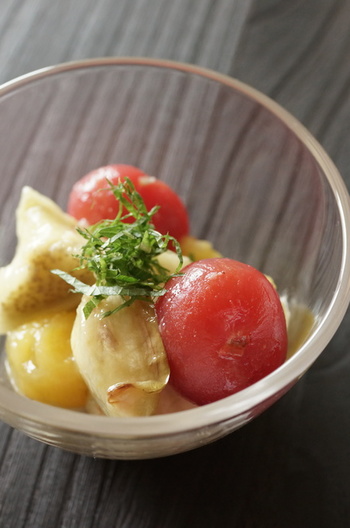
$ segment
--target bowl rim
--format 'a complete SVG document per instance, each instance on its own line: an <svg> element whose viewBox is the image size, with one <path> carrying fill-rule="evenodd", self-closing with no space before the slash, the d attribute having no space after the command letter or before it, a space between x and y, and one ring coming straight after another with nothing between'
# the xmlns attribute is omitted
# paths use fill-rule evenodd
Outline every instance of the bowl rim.
<svg viewBox="0 0 350 528"><path fill-rule="evenodd" d="M46 427L53 431L58 430L72 433L87 434L93 437L106 438L135 438L142 439L179 434L227 421L238 416L249 419L251 410L274 396L299 379L325 348L337 330L347 310L350 299L350 261L347 257L350 239L350 203L348 191L335 165L320 144L298 120L276 102L253 87L235 78L198 65L164 59L130 56L132 57L104 57L72 61L42 68L28 73L0 85L0 98L33 82L71 71L83 70L99 67L122 66L155 68L178 71L215 81L241 93L263 106L284 123L304 145L323 171L333 192L338 208L342 233L342 258L338 280L331 302L323 319L316 330L287 362L257 383L225 399L197 408L170 414L142 417L114 418L83 413L51 406L25 398L4 386L0 386L0 418L12 426L15 418L20 421Z"/></svg>

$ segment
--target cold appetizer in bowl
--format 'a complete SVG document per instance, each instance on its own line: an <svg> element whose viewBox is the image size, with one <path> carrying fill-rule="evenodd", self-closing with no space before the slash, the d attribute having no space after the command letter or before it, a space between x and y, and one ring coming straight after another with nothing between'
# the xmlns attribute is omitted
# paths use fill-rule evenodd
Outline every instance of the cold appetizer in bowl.
<svg viewBox="0 0 350 528"><path fill-rule="evenodd" d="M249 265L221 256L208 241L198 240L190 235L188 213L178 195L164 183L134 167L123 165L110 165L91 172L76 183L69 196L67 212L62 211L53 201L29 187L24 187L17 211L18 246L12 262L0 270L2 289L0 296L0 332L6 335L7 372L14 388L25 396L48 404L112 416L145 416L182 410L216 401L239 391L260 380L285 362L288 348L288 307L282 303L273 280Z"/></svg>

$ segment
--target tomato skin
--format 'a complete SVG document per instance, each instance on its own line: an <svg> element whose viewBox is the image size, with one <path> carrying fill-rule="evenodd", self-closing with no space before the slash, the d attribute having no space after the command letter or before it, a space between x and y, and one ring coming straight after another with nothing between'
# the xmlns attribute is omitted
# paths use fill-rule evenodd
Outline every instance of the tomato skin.
<svg viewBox="0 0 350 528"><path fill-rule="evenodd" d="M178 195L168 185L152 176L149 176L138 168L128 165L117 164L101 167L87 174L74 184L68 200L67 212L78 220L84 219L89 224L94 224L104 219L114 219L119 209L118 203L113 194L108 188L107 178L114 185L129 178L142 197L148 210L157 205L161 207L153 217L153 222L156 229L163 234L170 234L178 240L189 233L189 220L187 210Z"/></svg>
<svg viewBox="0 0 350 528"><path fill-rule="evenodd" d="M225 397L245 388L273 371L285 361L287 350L287 333L284 313L277 292L265 276L257 270L248 265L226 258L213 258L196 261L183 269L184 275L170 279L166 285L167 293L158 299L156 306L159 328L167 354L171 373L170 381L182 396L199 405L209 403Z"/></svg>
<svg viewBox="0 0 350 528"><path fill-rule="evenodd" d="M77 181L73 186L68 199L67 212L78 220L84 219L89 224L94 224L104 219L114 219L119 209L118 203L113 194L108 188L107 180L111 181L115 185L127 176L132 182L142 176L147 176L141 170L127 165L111 165L98 168L90 172Z"/></svg>

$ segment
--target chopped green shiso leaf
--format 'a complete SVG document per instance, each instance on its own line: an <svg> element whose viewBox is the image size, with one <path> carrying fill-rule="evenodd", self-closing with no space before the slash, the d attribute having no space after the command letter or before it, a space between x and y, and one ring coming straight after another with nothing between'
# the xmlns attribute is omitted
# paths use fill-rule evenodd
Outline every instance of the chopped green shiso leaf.
<svg viewBox="0 0 350 528"><path fill-rule="evenodd" d="M130 180L127 179L116 186L107 181L116 199L119 203L119 212L114 220L103 220L87 228L78 227L77 230L86 241L80 254L75 256L79 259L79 269L86 269L92 272L96 281L93 286L82 282L70 274L60 270L52 270L53 273L59 276L72 286L73 292L86 295L91 297L84 307L84 314L87 319L94 308L104 299L111 295L120 295L125 301L113 311L103 313L107 316L131 304L136 300L151 302L166 292L164 285L171 277L179 275L183 260L181 249L177 240L169 235L164 235L155 230L151 219L160 207L157 206L148 211L142 198ZM174 274L170 272L159 264L156 257L166 251L171 241L179 259L179 264Z"/></svg>

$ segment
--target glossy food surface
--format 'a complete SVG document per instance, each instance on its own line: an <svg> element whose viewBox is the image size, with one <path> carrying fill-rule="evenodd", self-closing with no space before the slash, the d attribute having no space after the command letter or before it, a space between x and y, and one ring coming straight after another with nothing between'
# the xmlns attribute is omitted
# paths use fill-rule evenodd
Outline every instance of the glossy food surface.
<svg viewBox="0 0 350 528"><path fill-rule="evenodd" d="M159 327L170 365L171 381L181 394L197 404L206 404L232 394L247 387L270 373L285 361L287 350L287 333L285 317L277 292L267 278L257 270L245 264L230 259L223 258L200 260L184 268L182 276L172 278L167 284L167 293L156 301L156 305Z"/></svg>
<svg viewBox="0 0 350 528"><path fill-rule="evenodd" d="M40 443L0 421L0 526L6 528L214 528L349 528L350 398L350 311L337 333L313 366L285 396L259 416L231 434L204 447L209 428L213 431L212 441L231 427L228 423L212 428L204 424L196 439L199 449L160 459L112 461L83 456ZM287 239L304 208L302 186L308 187L305 165L308 152L296 154L297 142L274 133L267 119L264 126L254 128L260 111L247 112L245 102L238 106L215 147L213 139L219 135L218 126L226 117L229 96L223 96L213 108L202 103L203 91L174 85L172 93L187 106L187 114L172 113L173 105L163 98L167 85L158 93L156 106L135 104L134 91L139 91L141 103L147 99L137 78L124 87L113 77L110 90L96 79L90 84L85 81L78 97L65 106L57 103L70 90L66 82L56 86L40 113L38 102L46 95L43 87L36 86L37 98L28 97L32 111L8 95L5 109L1 104L0 265L10 261L15 242L10 222L22 187L26 182L48 194L64 207L72 182L97 166L118 161L136 165L174 185L191 210L193 234L219 244L222 254L235 245L229 257L236 258L242 229L249 228L252 253L263 246L276 254L276 248L262 236L262 224L272 221L271 227L278 235L280 225ZM350 189L350 109L349 68L350 46L350 0L73 0L2 0L0 10L0 83L50 64L90 57L148 56L179 60L211 68L251 84L283 105L312 132L329 154ZM326 256L337 253L332 243L338 235L323 219L329 215L338 223L327 188L316 183L309 208L316 220L305 230L297 229L293 249L303 248L300 269L309 254L316 264L302 275L306 301L313 309L319 334L324 335L324 323L317 318L323 319L323 299L337 288L324 288L328 274L337 268ZM64 418L20 399L14 408L14 394L1 392L1 415L6 404L16 413L16 423L28 428L28 417L38 417L44 424L40 436L50 443L58 441L58 422ZM255 164L259 170L252 186L270 206L271 221L263 207L256 209L240 195L233 197L239 176L244 182ZM76 413L67 413L60 444L77 450L85 441L86 431L73 441L67 429L80 426ZM91 438L86 450L102 450L103 420L93 423L100 436ZM228 165L243 149L248 129L251 146L233 174ZM290 222L283 222L286 204L300 186L300 202L291 208ZM308 242L317 229L326 258L321 258ZM318 148L312 152L318 158L319 174L333 172ZM295 166L295 176L283 192L286 166ZM125 441L125 456L130 456L137 429ZM153 453L160 453L165 442L164 430L153 446ZM262 162L261 150L272 156L276 149L280 151L274 162ZM285 268L293 276L294 260L288 256ZM110 457L119 445L121 439L111 441ZM191 411L187 426L198 424ZM134 448L141 457L147 449L138 445ZM168 113L171 118L163 128L162 115ZM211 115L211 129L205 126L206 115ZM280 222L272 222L276 208L279 212ZM235 142L237 126L242 142ZM177 417L176 424L184 423L184 415ZM100 113L97 100L107 109ZM317 297L308 303L312 289ZM298 350L306 339L296 340ZM255 410L245 413L246 422ZM269 265L261 268L272 275ZM195 433L187 436L187 447ZM112 92L118 96L109 104ZM279 199L275 184L284 198ZM297 370L297 357L291 362Z"/></svg>
<svg viewBox="0 0 350 528"><path fill-rule="evenodd" d="M3 262L11 261L16 242L14 212L23 185L45 186L45 192L64 208L68 193L77 179L95 168L123 159L127 164L142 167L147 174L155 174L184 198L191 215L193 236L212 241L219 253L251 265L274 278L280 292L289 299L293 318L294 307L307 306L315 315L315 322L292 358L262 380L222 400L177 414L140 418L113 419L58 409L25 399L12 391L3 372L0 388L0 415L3 420L39 439L81 453L112 458L148 458L177 453L200 446L235 430L250 421L284 394L316 360L340 324L348 303L349 258L347 258L349 213L348 195L339 174L319 144L287 113L266 97L236 80L192 66L155 60L106 58L49 69L7 85L0 90L0 106L7 118L0 121L0 134L7 142L0 142L0 158L5 160L2 173L3 187L1 215L7 222L3 235ZM16 145L16 152L26 152L25 163L17 163L18 157L9 156L8 143ZM306 326L296 321L295 336Z"/></svg>
<svg viewBox="0 0 350 528"><path fill-rule="evenodd" d="M179 196L165 183L153 176L149 176L136 167L119 164L115 164L93 170L75 183L69 197L67 209L68 213L79 220L84 219L91 225L105 219L114 219L119 211L119 205L109 187L108 182L115 185L127 178L131 181L143 199L148 210L159 205L159 209L155 214L153 218L155 229L164 234L169 234L178 240L189 234L189 220L187 211Z"/></svg>

